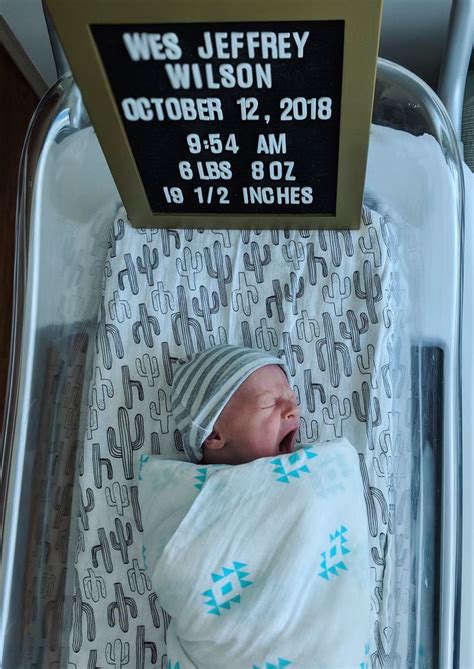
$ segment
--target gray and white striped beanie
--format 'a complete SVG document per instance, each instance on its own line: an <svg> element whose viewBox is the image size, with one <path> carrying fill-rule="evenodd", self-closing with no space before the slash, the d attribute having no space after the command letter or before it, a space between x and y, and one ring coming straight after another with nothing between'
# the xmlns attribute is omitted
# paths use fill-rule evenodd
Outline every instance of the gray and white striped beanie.
<svg viewBox="0 0 474 669"><path fill-rule="evenodd" d="M213 429L214 425L225 406L242 383L256 370L267 365L280 365L289 380L288 372L282 360L259 350L232 345L219 345L198 353L186 361L181 361L174 373L171 395L171 405L176 424L181 433L185 454L191 462L197 463L203 459L202 445Z"/></svg>

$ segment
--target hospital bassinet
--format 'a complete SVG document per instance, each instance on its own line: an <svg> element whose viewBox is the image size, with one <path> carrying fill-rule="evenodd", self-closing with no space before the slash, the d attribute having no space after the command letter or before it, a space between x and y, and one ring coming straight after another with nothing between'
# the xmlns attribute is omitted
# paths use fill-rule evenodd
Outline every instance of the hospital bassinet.
<svg viewBox="0 0 474 669"><path fill-rule="evenodd" d="M462 170L455 136L439 100L420 80L398 66L379 60L363 214L360 232L274 231L131 230L74 80L65 76L42 100L29 130L21 167L11 368L2 455L1 520L0 646L2 667L167 667L165 638L168 619L152 589L141 548L141 522L134 457L142 452L180 457L179 434L174 433L167 395L176 355L226 340L267 349L286 358L304 405L304 442L349 433L359 449L371 536L374 633L364 667L451 667L458 647L460 526L460 390L459 349L461 245L463 218ZM139 412L136 404L145 402L149 413ZM124 322L130 335L120 336Z"/></svg>

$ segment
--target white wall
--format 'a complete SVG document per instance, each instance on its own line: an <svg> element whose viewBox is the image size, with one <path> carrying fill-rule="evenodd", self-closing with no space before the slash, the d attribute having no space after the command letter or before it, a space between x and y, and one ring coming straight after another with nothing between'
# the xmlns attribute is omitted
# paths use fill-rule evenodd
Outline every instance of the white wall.
<svg viewBox="0 0 474 669"><path fill-rule="evenodd" d="M384 7L380 55L403 65L414 71L432 86L436 88L441 57L449 18L451 0L385 0ZM48 85L53 84L56 78L54 64L42 8L41 0L0 0L0 11Z"/></svg>

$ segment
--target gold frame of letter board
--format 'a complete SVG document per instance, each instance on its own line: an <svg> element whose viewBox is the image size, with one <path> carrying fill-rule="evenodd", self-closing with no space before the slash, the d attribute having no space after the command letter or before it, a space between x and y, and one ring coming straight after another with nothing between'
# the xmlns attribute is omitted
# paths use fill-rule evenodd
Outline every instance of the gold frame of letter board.
<svg viewBox="0 0 474 669"><path fill-rule="evenodd" d="M365 177L375 81L382 6L382 0L252 0L175 0L166 2L159 0L44 0L56 29L113 176L132 224L138 227L159 227L190 228L194 227L268 229L276 228L303 229L315 228L354 229L359 227ZM154 213L151 209L100 57L89 28L90 24L178 23L207 22L337 20L345 20L345 29L336 215L298 214L262 214Z"/></svg>

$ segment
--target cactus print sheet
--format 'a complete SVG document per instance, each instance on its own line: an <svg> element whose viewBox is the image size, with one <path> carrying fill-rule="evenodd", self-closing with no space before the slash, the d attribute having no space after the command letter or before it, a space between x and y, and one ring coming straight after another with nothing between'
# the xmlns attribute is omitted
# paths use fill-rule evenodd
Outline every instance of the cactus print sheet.
<svg viewBox="0 0 474 669"><path fill-rule="evenodd" d="M411 418L406 388L410 372L403 330L407 297L398 225L386 215L374 209L364 208L359 231L141 230L130 227L124 209L119 211L111 229L109 254L104 268L103 293L97 324L85 440L77 478L79 516L72 538L74 570L69 660L69 668L122 667L168 667L166 639L170 620L153 589L143 549L143 522L138 493L137 457L151 455L184 460L181 438L170 410L170 389L177 360L210 346L227 342L261 349L285 359L301 411L300 442L309 445L345 436L357 450L370 538L371 650L364 661L377 668L384 666L400 642L399 617L405 615L409 605L407 537L410 480L409 445L405 432Z"/></svg>

